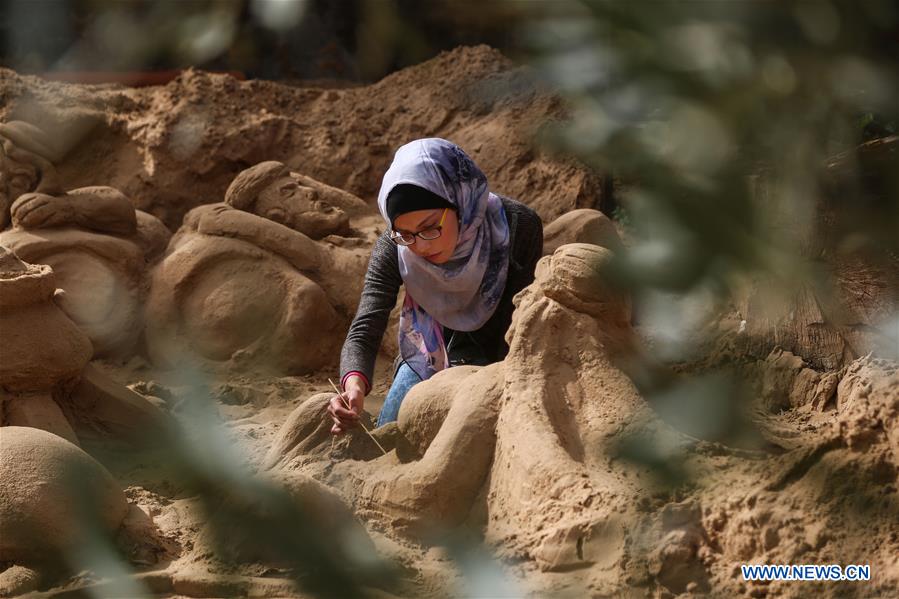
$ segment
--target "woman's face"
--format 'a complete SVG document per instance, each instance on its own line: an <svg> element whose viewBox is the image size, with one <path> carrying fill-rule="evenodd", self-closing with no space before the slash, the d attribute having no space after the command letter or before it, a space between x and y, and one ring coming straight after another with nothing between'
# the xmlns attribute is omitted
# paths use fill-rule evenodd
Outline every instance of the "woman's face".
<svg viewBox="0 0 899 599"><path fill-rule="evenodd" d="M458 218L454 209L447 209L444 217L444 209L429 209L404 213L396 217L394 221L394 231L401 233L416 233L437 227L443 217L440 237L432 240L426 240L416 237L414 243L406 247L417 255L435 264L441 264L446 262L451 258L457 242L459 230Z"/></svg>

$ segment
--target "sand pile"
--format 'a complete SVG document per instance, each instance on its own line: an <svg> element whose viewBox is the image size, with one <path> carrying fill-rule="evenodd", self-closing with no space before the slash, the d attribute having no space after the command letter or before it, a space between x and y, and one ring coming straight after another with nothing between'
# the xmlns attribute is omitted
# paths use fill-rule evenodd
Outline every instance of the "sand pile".
<svg viewBox="0 0 899 599"><path fill-rule="evenodd" d="M715 466L724 471L708 478L698 494L704 534L709 547L702 551L711 564L712 588L761 596L799 596L805 593L830 596L894 595L899 587L899 565L896 561L899 526L896 485L899 456L896 443L897 417L899 410L899 368L895 363L864 357L833 374L839 384L823 402L814 387L794 397L800 400L795 408L768 420L769 435L787 452L763 458L737 459L733 455ZM731 568L741 563L871 564L873 586L860 587L859 583L804 583L800 590L795 583L748 584L736 581ZM802 367L794 368L795 378L803 378Z"/></svg>
<svg viewBox="0 0 899 599"><path fill-rule="evenodd" d="M560 100L539 86L524 68L517 68L495 50L481 46L454 50L425 63L400 71L373 85L346 89L297 88L264 81L239 82L232 78L190 70L164 87L136 89L51 83L0 69L0 120L26 120L54 133L54 163L69 187L106 183L132 198L136 207L158 216L174 231L187 211L197 205L221 201L230 182L243 169L266 160L281 160L294 170L373 202L381 177L397 147L414 137L441 136L460 144L482 168L496 190L534 206L547 222L574 208L599 206L600 180L583 167L545 155L529 141L536 126L564 117Z"/></svg>
<svg viewBox="0 0 899 599"><path fill-rule="evenodd" d="M3 524L2 542L0 546L0 560L20 563L45 560L86 541L87 530L79 530L79 522L85 519L99 518L105 531L114 530L122 523L127 510L125 498L113 479L103 467L81 450L57 436L34 428L13 426L2 428L2 461L4 485L0 497L0 520ZM82 504L77 498L71 477L75 477L95 494L93 503ZM80 519L77 512L80 508L95 512ZM9 484L15 480L15 489Z"/></svg>

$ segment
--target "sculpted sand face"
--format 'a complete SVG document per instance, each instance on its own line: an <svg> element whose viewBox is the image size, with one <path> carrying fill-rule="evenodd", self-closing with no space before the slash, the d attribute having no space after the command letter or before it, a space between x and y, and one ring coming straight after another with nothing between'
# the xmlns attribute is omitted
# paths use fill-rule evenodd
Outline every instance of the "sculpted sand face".
<svg viewBox="0 0 899 599"><path fill-rule="evenodd" d="M336 355L358 300L366 260L365 251L316 240L349 231L348 213L365 207L359 199L291 172L281 163L272 161L259 164L239 174L225 194L225 203L202 206L191 211L169 245L164 259L154 271L147 311L146 338L150 355L160 366L178 361L174 356L193 357L205 366L264 370L279 373L309 372L323 366Z"/></svg>
<svg viewBox="0 0 899 599"><path fill-rule="evenodd" d="M225 194L225 203L238 209L257 215L295 230L313 239L319 239L331 234L345 235L349 233L349 215L338 206L353 200L347 194L290 171L285 164L275 161L267 161L244 170L232 182Z"/></svg>

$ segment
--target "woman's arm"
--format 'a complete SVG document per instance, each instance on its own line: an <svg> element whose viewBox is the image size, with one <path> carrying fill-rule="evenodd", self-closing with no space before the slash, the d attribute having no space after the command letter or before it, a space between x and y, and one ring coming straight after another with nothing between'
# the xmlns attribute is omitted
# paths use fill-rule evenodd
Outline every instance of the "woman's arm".
<svg viewBox="0 0 899 599"><path fill-rule="evenodd" d="M370 391L373 378L375 360L402 282L399 272L396 246L384 233L376 241L369 262L357 311L349 329L341 353L340 371L342 385L346 388L352 378L362 379L365 384L365 394Z"/></svg>
<svg viewBox="0 0 899 599"><path fill-rule="evenodd" d="M358 309L348 332L341 354L341 386L344 391L330 400L328 411L334 423L331 430L332 434L341 434L356 425L363 408L365 397L371 389L376 356L402 281L399 273L396 246L385 234L377 239L370 258Z"/></svg>

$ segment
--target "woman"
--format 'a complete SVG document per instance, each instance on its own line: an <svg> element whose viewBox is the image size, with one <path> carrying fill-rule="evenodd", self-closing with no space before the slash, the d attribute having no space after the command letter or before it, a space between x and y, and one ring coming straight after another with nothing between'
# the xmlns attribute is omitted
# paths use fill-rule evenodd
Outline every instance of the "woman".
<svg viewBox="0 0 899 599"><path fill-rule="evenodd" d="M346 338L341 355L341 382L343 393L332 398L328 410L334 422L331 433L340 434L357 423L371 384L376 356L401 284L406 292L400 317L398 358L393 381L378 419L378 427L396 420L402 400L413 385L448 367L463 364L485 365L503 359L509 349L503 338L511 322L513 296L533 281L535 265L542 254L543 226L535 212L521 203L489 192L485 175L457 145L443 139L432 138L413 141L399 148L383 180L377 205L389 228L376 241L369 263L359 307Z"/></svg>

